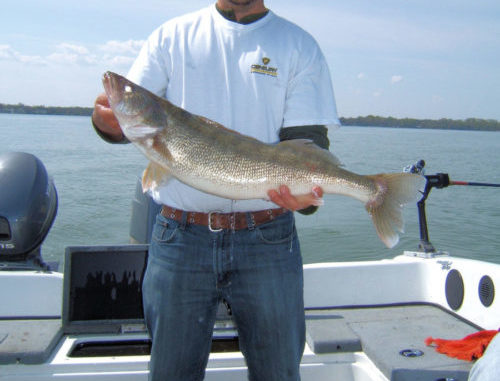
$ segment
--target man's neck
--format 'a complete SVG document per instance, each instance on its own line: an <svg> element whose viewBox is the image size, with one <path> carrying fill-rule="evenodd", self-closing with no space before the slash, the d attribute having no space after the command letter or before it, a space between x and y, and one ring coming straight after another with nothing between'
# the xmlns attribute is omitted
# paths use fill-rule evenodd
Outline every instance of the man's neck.
<svg viewBox="0 0 500 381"><path fill-rule="evenodd" d="M223 12L230 12L234 14L235 19L238 23L241 19L251 15L265 13L267 10L265 6L263 0L217 0L216 4L218 9Z"/></svg>

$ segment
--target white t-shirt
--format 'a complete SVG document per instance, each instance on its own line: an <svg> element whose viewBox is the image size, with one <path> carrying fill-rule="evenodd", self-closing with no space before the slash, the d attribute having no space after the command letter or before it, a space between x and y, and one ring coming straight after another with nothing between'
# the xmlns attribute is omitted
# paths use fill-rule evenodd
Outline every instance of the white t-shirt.
<svg viewBox="0 0 500 381"><path fill-rule="evenodd" d="M269 11L266 16L250 24L244 25L227 20L217 11L215 4L199 11L169 20L151 34L128 74L129 79L190 112L217 121L226 127L268 143L278 142L280 128L303 125L324 125L339 124L329 70L321 50L313 38L301 28ZM183 210L204 212L217 211L251 211L277 207L273 202L262 200L229 200L201 192L173 179L151 195L159 203Z"/></svg>

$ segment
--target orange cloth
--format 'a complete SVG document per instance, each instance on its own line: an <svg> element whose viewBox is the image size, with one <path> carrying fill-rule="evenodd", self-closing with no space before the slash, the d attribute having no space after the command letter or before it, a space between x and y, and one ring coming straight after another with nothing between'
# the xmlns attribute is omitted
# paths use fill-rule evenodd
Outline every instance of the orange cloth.
<svg viewBox="0 0 500 381"><path fill-rule="evenodd" d="M445 354L449 356L464 360L472 361L481 357L492 339L500 331L492 330L487 330L485 331L480 331L467 336L460 340L450 340L428 337L425 341L426 345L429 346L434 345L437 352Z"/></svg>

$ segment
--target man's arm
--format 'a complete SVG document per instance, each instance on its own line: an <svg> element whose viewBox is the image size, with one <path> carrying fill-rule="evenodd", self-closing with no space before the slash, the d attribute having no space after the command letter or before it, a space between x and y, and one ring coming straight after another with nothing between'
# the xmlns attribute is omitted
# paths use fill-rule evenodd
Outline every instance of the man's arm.
<svg viewBox="0 0 500 381"><path fill-rule="evenodd" d="M277 190L269 190L268 195L273 202L280 206L288 209L295 210L302 214L307 215L313 214L317 209L323 195L321 187L315 186L310 194L298 196L293 196L287 186L283 185ZM307 139L311 140L321 148L328 149L330 144L328 139L326 126L320 125L312 125L308 126L301 126L282 128L279 135L281 141L296 139Z"/></svg>
<svg viewBox="0 0 500 381"><path fill-rule="evenodd" d="M327 134L328 130L326 126L322 125L310 125L306 126L287 127L281 129L279 135L280 141L283 141L297 139L307 139L312 141L321 148L329 150L330 144Z"/></svg>

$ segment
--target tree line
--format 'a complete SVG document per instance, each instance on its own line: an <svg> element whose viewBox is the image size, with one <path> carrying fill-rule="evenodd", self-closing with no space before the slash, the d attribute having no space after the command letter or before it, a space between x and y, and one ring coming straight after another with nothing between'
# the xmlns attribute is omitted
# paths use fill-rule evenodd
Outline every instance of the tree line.
<svg viewBox="0 0 500 381"><path fill-rule="evenodd" d="M462 120L450 119L446 118L436 119L423 119L405 118L383 117L371 115L363 116L347 118L340 117L341 124L345 126L387 127L398 128L410 128L433 129L460 130L472 130L495 131L500 131L500 122L492 119L469 118Z"/></svg>
<svg viewBox="0 0 500 381"><path fill-rule="evenodd" d="M385 117L370 115L367 116L349 117L341 117L340 119L342 126L381 127L404 128L439 129L454 130L472 130L495 131L500 131L500 122L496 120L492 119L469 118L462 120L444 118L438 119L425 119L403 118ZM21 103L15 104L4 104L0 103L0 113L30 114L45 115L62 115L85 116L92 116L93 107L76 107L38 106L29 106Z"/></svg>
<svg viewBox="0 0 500 381"><path fill-rule="evenodd" d="M42 106L44 105L34 106L30 106L19 103L14 105L12 104L4 104L0 103L0 113L25 114L48 115L61 115L84 116L91 116L92 114L93 108L73 106L75 107Z"/></svg>

